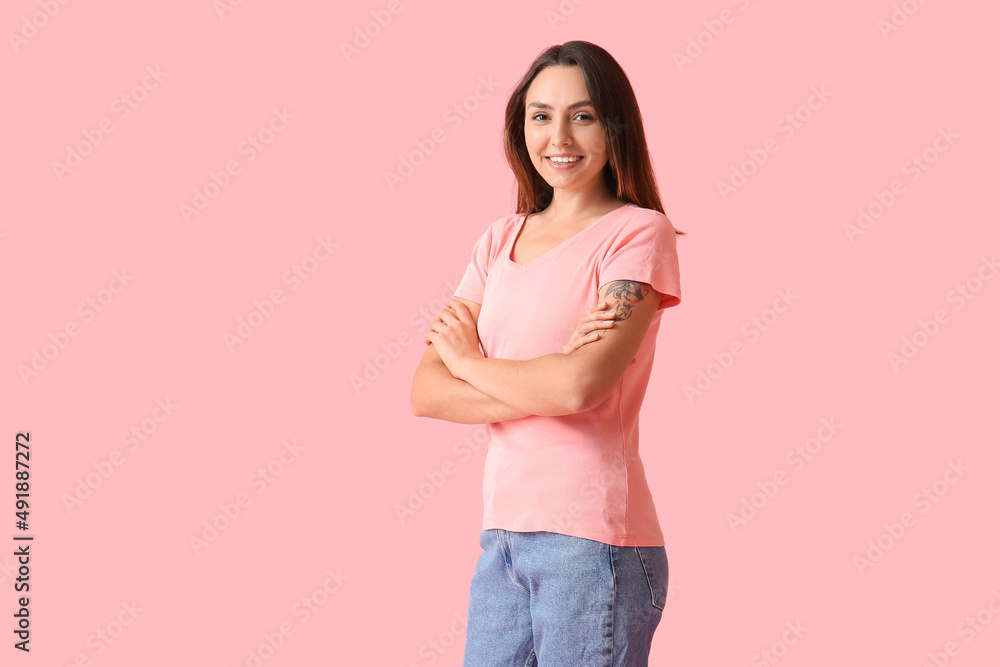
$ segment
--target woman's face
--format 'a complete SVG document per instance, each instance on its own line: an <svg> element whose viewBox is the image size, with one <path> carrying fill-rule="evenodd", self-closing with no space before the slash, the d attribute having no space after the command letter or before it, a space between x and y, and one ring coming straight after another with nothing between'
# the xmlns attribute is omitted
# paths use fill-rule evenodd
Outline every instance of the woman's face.
<svg viewBox="0 0 1000 667"><path fill-rule="evenodd" d="M533 165L544 180L555 189L583 191L593 188L604 188L602 170L608 159L602 123L597 119L595 107L590 99L580 68L576 66L549 66L537 74L527 90L524 132L527 151Z"/></svg>

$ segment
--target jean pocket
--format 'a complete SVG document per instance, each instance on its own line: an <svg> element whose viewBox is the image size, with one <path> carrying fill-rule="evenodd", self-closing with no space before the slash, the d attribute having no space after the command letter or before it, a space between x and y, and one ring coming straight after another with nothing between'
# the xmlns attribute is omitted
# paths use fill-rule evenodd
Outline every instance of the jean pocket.
<svg viewBox="0 0 1000 667"><path fill-rule="evenodd" d="M652 605L662 611L665 605L668 581L668 565L665 551L665 547L635 547L644 571L651 595Z"/></svg>

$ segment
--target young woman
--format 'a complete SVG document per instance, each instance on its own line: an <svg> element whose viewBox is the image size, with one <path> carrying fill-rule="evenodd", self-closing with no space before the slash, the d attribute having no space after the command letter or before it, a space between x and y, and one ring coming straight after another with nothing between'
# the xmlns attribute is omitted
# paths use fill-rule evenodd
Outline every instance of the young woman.
<svg viewBox="0 0 1000 667"><path fill-rule="evenodd" d="M517 181L517 213L494 221L479 238L460 286L427 332L427 348L415 374L411 397L413 414L456 422L487 424L489 443L485 466L482 552L472 581L464 667L538 665L542 667L645 666L667 593L667 562L663 539L638 452L638 419L652 364L662 310L681 301L675 230L663 212L634 93L622 68L605 50L589 42L575 41L545 49L530 67L507 101L504 148Z"/></svg>

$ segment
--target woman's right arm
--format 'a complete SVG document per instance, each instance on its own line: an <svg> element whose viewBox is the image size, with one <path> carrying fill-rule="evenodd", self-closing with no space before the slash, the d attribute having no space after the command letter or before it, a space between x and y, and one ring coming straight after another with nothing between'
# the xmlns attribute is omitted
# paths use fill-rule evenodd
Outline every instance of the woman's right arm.
<svg viewBox="0 0 1000 667"><path fill-rule="evenodd" d="M414 415L467 424L483 424L521 418L532 414L517 409L485 394L463 380L455 378L443 362L434 345L428 345L415 373L411 393L411 408Z"/></svg>

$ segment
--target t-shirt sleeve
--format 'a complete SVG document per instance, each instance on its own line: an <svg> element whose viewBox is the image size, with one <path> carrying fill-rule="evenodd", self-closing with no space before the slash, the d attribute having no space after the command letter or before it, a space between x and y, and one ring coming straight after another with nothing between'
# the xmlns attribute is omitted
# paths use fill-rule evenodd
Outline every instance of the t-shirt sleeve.
<svg viewBox="0 0 1000 667"><path fill-rule="evenodd" d="M615 280L629 280L646 283L662 294L658 309L676 306L681 300L679 265L676 248L676 232L666 216L656 211L644 210L628 220L623 226L600 265L598 273L599 286Z"/></svg>
<svg viewBox="0 0 1000 667"><path fill-rule="evenodd" d="M493 250L493 240L496 223L489 226L474 245L470 262L467 267L464 275L456 289L454 296L464 298L477 303L482 304L488 272L492 262Z"/></svg>

